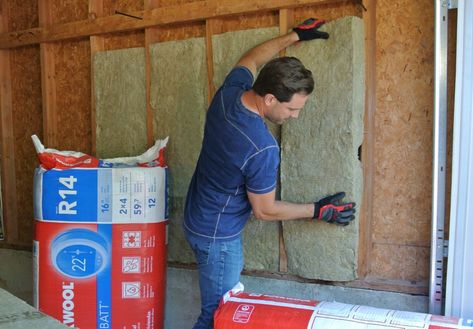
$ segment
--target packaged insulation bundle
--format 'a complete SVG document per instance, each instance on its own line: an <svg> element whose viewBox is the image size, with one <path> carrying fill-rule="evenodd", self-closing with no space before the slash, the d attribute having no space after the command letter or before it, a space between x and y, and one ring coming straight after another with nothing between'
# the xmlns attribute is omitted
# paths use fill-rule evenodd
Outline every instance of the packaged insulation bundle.
<svg viewBox="0 0 473 329"><path fill-rule="evenodd" d="M70 327L85 328L163 328L166 265L167 225L167 171L163 155L167 140L159 141L142 156L100 160L83 153L45 149L37 137L32 136L40 163L35 172L34 183L34 207L35 225L34 256L35 288L34 297L35 307Z"/></svg>
<svg viewBox="0 0 473 329"><path fill-rule="evenodd" d="M245 293L242 285L238 284L235 288L224 295L214 317L214 329L325 329L384 329L388 328L407 329L428 329L467 328L461 324L465 321L457 318L432 315L423 313L400 311L333 302L297 299L269 295Z"/></svg>

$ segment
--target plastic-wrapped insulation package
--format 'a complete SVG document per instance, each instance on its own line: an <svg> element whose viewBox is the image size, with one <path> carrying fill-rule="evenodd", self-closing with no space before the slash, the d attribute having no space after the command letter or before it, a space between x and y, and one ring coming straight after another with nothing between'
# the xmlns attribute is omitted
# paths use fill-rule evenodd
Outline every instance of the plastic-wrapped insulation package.
<svg viewBox="0 0 473 329"><path fill-rule="evenodd" d="M163 328L164 316L167 231L167 169L164 162L164 151L167 140L159 141L143 155L135 157L100 160L88 155L76 152L45 149L37 137L32 136L40 163L34 175L34 214L35 218L34 259L35 287L34 299L35 307L70 327L85 328Z"/></svg>

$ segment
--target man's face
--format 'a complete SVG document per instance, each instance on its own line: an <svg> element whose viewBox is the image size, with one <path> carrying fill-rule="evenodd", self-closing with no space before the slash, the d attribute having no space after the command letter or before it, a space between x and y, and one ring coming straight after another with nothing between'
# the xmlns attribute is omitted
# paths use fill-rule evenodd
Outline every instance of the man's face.
<svg viewBox="0 0 473 329"><path fill-rule="evenodd" d="M269 99L265 99L265 104L267 105L267 109L265 112L265 117L270 121L276 124L281 124L285 122L291 118L297 118L300 112L304 106L309 96L309 95L302 93L295 93L289 102L279 102L272 94Z"/></svg>

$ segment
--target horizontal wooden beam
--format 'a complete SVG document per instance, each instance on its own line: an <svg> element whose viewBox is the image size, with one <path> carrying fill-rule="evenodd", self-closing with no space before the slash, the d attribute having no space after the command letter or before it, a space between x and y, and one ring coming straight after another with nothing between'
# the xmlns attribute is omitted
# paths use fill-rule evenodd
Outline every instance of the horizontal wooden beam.
<svg viewBox="0 0 473 329"><path fill-rule="evenodd" d="M0 34L0 49L11 48L39 43L81 38L103 34L144 29L155 26L196 21L204 21L209 18L216 18L249 13L253 13L305 6L340 2L341 0L243 0L236 1L231 0L205 0L158 8L112 15L104 17L90 17L89 19L62 24Z"/></svg>

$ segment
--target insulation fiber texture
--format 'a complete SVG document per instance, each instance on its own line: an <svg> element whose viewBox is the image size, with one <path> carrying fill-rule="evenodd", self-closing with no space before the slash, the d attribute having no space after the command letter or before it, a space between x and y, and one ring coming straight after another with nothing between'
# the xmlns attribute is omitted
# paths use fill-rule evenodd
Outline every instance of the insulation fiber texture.
<svg viewBox="0 0 473 329"><path fill-rule="evenodd" d="M191 263L195 262L194 256L185 239L182 225L184 206L187 190L195 168L201 147L207 104L207 72L205 52L205 43L203 37L183 40L159 43L151 45L150 50L152 65L151 102L154 118L154 134L156 138L170 137L166 152L166 157L169 169L170 220L168 254L168 260L183 263Z"/></svg>
<svg viewBox="0 0 473 329"><path fill-rule="evenodd" d="M263 28L223 33L212 37L213 48L214 76L215 87L219 88L223 82L226 76L236 64L239 59L246 51L263 42L277 36L278 32L278 28ZM250 270L255 270L278 271L279 265L279 225L277 222L261 221L251 218L247 224L245 229L243 238L244 244L245 269ZM267 122L269 128L274 136L279 140L280 127Z"/></svg>
<svg viewBox="0 0 473 329"><path fill-rule="evenodd" d="M310 202L340 191L346 191L346 200L356 202L359 212L362 195L362 167L357 155L363 136L364 86L364 33L362 20L356 17L346 17L326 24L322 29L330 33L330 39L304 42L288 49L287 55L299 58L314 75L315 88L297 120L291 121L282 126L281 159L281 194L283 200L297 202ZM349 226L343 227L315 221L284 221L283 225L289 272L306 278L336 281L346 281L355 279L357 270L359 215L358 211L355 219Z"/></svg>
<svg viewBox="0 0 473 329"><path fill-rule="evenodd" d="M146 116L145 55L144 48L131 48L129 49L108 51L95 54L93 64L96 110L96 149L98 157L103 158L121 157L139 155L147 149L146 130Z"/></svg>

